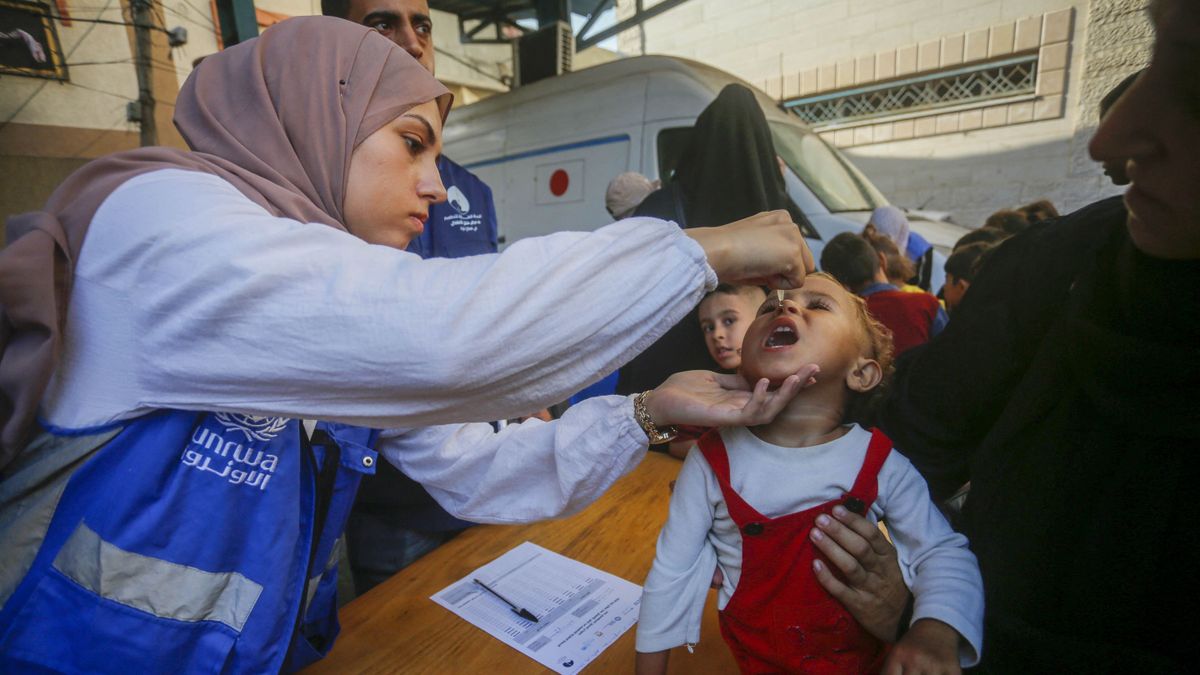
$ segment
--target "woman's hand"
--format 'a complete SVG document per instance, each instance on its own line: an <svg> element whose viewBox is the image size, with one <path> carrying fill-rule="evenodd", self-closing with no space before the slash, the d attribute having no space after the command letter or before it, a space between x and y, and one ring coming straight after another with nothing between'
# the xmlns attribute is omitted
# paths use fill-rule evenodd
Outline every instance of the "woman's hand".
<svg viewBox="0 0 1200 675"><path fill-rule="evenodd" d="M762 379L753 387L739 376L719 374L706 371L687 371L674 374L645 397L646 408L656 426L685 425L705 427L728 426L754 426L770 422L800 390L814 382L818 367L811 363L787 378L776 391L768 391L768 380Z"/></svg>
<svg viewBox="0 0 1200 675"><path fill-rule="evenodd" d="M692 238L704 248L709 264L722 282L771 286L777 289L800 288L806 275L816 269L813 258L800 230L787 211L779 210L759 214L719 227L686 229L684 233Z"/></svg>
<svg viewBox="0 0 1200 675"><path fill-rule="evenodd" d="M846 582L839 580L827 566L819 560L814 562L814 571L821 585L850 612L867 631L888 644L896 640L900 622L910 595L902 577L895 549L878 528L869 521L841 506L833 508L833 517L819 516L809 536L816 546L842 573Z"/></svg>

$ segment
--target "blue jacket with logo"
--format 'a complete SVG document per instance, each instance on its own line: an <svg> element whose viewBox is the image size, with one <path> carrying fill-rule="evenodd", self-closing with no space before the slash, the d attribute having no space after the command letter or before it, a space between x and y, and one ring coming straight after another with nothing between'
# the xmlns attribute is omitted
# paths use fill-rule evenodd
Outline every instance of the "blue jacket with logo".
<svg viewBox="0 0 1200 675"><path fill-rule="evenodd" d="M431 206L425 230L411 242L407 250L426 258L454 258L496 252L498 245L497 219L491 189L481 180L469 171L442 155L438 159L438 167L447 195L446 201Z"/></svg>
<svg viewBox="0 0 1200 675"><path fill-rule="evenodd" d="M0 490L0 672L142 673L147 672L272 672L297 670L327 654L337 634L336 596L339 538L361 476L375 472L375 430L319 422L309 443L298 420L219 413L159 411L108 429L43 431L7 469Z"/></svg>

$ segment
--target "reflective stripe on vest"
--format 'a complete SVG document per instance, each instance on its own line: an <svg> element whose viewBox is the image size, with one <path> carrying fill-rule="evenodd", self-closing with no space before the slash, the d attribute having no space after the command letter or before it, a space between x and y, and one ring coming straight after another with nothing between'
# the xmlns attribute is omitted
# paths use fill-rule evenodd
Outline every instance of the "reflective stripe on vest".
<svg viewBox="0 0 1200 675"><path fill-rule="evenodd" d="M305 607L311 606L313 598L319 587L321 582L329 571L337 567L344 545L345 536L339 536L332 547L331 553L326 562L317 573L308 580L306 586Z"/></svg>
<svg viewBox="0 0 1200 675"><path fill-rule="evenodd" d="M0 566L0 609L4 606L33 563L67 484L74 471L121 430L116 428L92 434L58 436L43 432L36 436L6 469L6 474L0 482Z"/></svg>
<svg viewBox="0 0 1200 675"><path fill-rule="evenodd" d="M164 618L190 622L199 621L214 621L222 623L240 632L253 609L262 591L262 586L235 572L214 573L126 551L105 541L85 523L80 523L55 558L53 567L85 588L109 600Z"/></svg>

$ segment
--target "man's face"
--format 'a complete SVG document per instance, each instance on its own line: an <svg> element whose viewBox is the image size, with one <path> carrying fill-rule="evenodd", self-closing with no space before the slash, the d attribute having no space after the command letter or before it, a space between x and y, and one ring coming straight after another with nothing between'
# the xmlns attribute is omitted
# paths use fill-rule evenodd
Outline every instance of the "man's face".
<svg viewBox="0 0 1200 675"><path fill-rule="evenodd" d="M1131 186L1124 197L1129 213L1127 226L1133 243L1146 254L1163 258L1200 259L1200 161L1200 77L1200 4L1194 0L1159 0L1151 4L1157 34L1152 63L1111 108L1090 144L1092 157L1103 162L1124 161Z"/></svg>
<svg viewBox="0 0 1200 675"><path fill-rule="evenodd" d="M434 70L434 46L432 42L432 22L427 0L350 0L347 19L375 29L404 49L432 74Z"/></svg>

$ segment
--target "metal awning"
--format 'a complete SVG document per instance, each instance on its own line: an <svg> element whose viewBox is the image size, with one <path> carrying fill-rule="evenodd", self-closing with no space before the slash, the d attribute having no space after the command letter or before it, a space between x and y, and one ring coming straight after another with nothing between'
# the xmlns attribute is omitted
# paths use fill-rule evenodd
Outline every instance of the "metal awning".
<svg viewBox="0 0 1200 675"><path fill-rule="evenodd" d="M602 13L614 6L615 0L430 0L429 7L459 16L460 39L465 43L508 43L512 37L505 35L506 30L527 33L530 29L517 24L517 20L536 18L540 27L556 21L570 22L571 12L587 17L575 39L577 52L582 50L671 9L688 0L664 0L647 9L643 5L643 0L635 0L635 14L603 30L593 31L596 21Z"/></svg>

